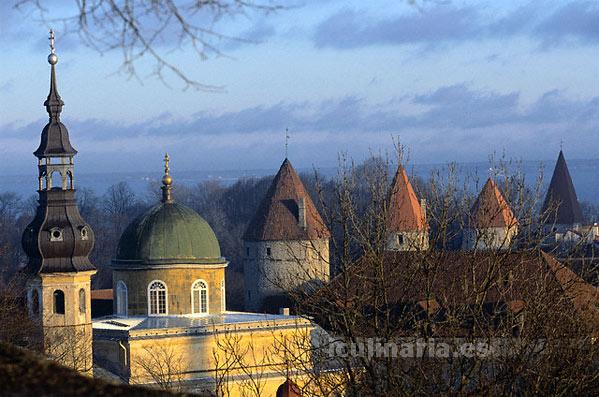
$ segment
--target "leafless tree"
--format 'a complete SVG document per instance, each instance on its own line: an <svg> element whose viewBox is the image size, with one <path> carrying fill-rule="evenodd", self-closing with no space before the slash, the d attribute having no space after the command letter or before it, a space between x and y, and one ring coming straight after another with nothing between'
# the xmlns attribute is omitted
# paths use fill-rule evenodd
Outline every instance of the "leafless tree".
<svg viewBox="0 0 599 397"><path fill-rule="evenodd" d="M241 42L250 42L242 37L230 36L220 32L216 23L226 18L242 15L248 17L253 13L269 14L281 10L283 6L269 0L259 1L231 0L187 1L167 0L150 1L142 0L73 0L73 9L70 15L56 16L52 11L52 2L45 0L16 0L15 4L18 9L25 10L33 9L45 23L52 25L61 24L66 32L77 34L84 44L102 54L114 50L120 50L122 54L121 70L130 77L139 79L138 66L143 59L151 59L154 64L153 75L166 83L166 74L173 75L184 84L184 88L192 88L211 92L223 90L221 86L203 83L198 81L189 75L174 58L172 52L177 49L194 51L200 60L215 57L226 56L222 50L223 43L234 41Z"/></svg>
<svg viewBox="0 0 599 397"><path fill-rule="evenodd" d="M143 353L138 356L134 359L136 367L140 368L140 373L136 374L136 382L143 384L154 384L164 390L181 391L184 389L183 382L184 378L184 369L188 367L184 357L175 347L159 344L151 346L147 346L143 348Z"/></svg>

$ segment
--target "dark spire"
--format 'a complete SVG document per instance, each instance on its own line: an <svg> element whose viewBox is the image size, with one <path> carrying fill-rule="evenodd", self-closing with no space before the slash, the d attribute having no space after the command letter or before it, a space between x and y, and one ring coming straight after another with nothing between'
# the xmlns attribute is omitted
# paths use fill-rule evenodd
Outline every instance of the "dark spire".
<svg viewBox="0 0 599 397"><path fill-rule="evenodd" d="M541 214L546 217L546 223L551 224L557 224L570 225L583 222L582 212L566 162L562 151L560 150L556 164L548 190L542 207Z"/></svg>
<svg viewBox="0 0 599 397"><path fill-rule="evenodd" d="M54 33L50 31L50 46L51 52L48 58L51 68L50 94L44 104L50 117L49 121L42 132L40 146L34 153L38 158L39 204L34 218L24 231L22 238L23 248L28 257L28 264L24 271L30 274L61 272L77 272L95 270L89 259L95 240L92 229L84 220L78 211L74 185L74 156L76 152L70 144L67 130L59 118L63 103L57 91L55 66L58 60L54 47Z"/></svg>
<svg viewBox="0 0 599 397"><path fill-rule="evenodd" d="M64 103L61 99L57 89L55 65L56 65L58 61L58 57L55 52L54 41L55 38L53 30L50 30L50 34L49 38L50 42L50 48L51 52L48 57L48 62L51 66L50 92L44 104L45 105L51 121L52 120L59 120L60 114L64 105Z"/></svg>
<svg viewBox="0 0 599 397"><path fill-rule="evenodd" d="M33 154L39 158L46 157L71 157L78 152L70 145L69 136L66 126L60 122L60 116L64 103L58 93L56 74L56 65L58 61L58 57L55 52L54 41L54 32L50 29L50 48L51 52L48 57L48 62L51 66L50 89L48 96L44 104L49 116L49 121L43 130L40 144L38 148Z"/></svg>

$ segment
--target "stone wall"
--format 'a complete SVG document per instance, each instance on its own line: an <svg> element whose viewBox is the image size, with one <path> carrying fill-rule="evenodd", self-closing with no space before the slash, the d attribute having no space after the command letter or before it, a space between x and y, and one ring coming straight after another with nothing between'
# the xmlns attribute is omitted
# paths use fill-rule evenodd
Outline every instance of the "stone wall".
<svg viewBox="0 0 599 397"><path fill-rule="evenodd" d="M399 232L390 234L387 243L386 249L392 251L409 251L426 250L429 246L429 240L428 231L414 231L412 232Z"/></svg>
<svg viewBox="0 0 599 397"><path fill-rule="evenodd" d="M328 282L330 277L329 246L329 239L319 240L277 241L244 241L245 310L250 311L262 311L265 298L284 294L287 291L295 289L316 281Z"/></svg>
<svg viewBox="0 0 599 397"><path fill-rule="evenodd" d="M117 314L117 286L119 281L123 281L127 288L127 295L128 299L127 312L128 316L148 316L148 286L152 281L159 280L165 283L167 287L167 299L168 315L192 314L191 293L192 284L197 280L204 280L208 285L208 312L212 314L221 312L226 309L222 307L223 297L221 287L224 282L224 273L225 267L213 266L190 266L186 267L176 267L136 270L113 270L114 313Z"/></svg>
<svg viewBox="0 0 599 397"><path fill-rule="evenodd" d="M462 245L462 248L466 250L483 249L508 249L511 247L512 241L517 234L518 230L517 226L513 226L511 227L498 227L477 229L469 228L464 230Z"/></svg>
<svg viewBox="0 0 599 397"><path fill-rule="evenodd" d="M92 336L90 280L95 271L73 273L56 273L42 274L29 280L27 286L27 293L30 316L38 320L42 329L44 352L63 365L89 375L93 373L92 356ZM57 299L63 302L60 309L64 308L63 313L56 312ZM61 292L64 298L57 298Z"/></svg>

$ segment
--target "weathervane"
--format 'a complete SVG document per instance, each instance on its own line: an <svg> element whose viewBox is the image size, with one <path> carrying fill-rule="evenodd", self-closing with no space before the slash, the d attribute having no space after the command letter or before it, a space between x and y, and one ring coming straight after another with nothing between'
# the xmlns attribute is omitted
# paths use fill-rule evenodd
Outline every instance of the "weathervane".
<svg viewBox="0 0 599 397"><path fill-rule="evenodd" d="M55 35L53 29L50 29L49 34L49 44L51 52L48 56L48 61L51 65L55 65L58 61L58 57L55 52Z"/></svg>
<svg viewBox="0 0 599 397"><path fill-rule="evenodd" d="M50 29L49 34L49 38L51 53L55 54L55 37L53 29Z"/></svg>
<svg viewBox="0 0 599 397"><path fill-rule="evenodd" d="M169 167L170 157L169 159L168 153L165 153L164 160L163 160L165 164L164 168L165 172L165 175L169 175L170 168Z"/></svg>
<svg viewBox="0 0 599 397"><path fill-rule="evenodd" d="M288 156L288 144L290 136L289 135L289 130L290 129L286 128L285 133L285 158L289 157Z"/></svg>

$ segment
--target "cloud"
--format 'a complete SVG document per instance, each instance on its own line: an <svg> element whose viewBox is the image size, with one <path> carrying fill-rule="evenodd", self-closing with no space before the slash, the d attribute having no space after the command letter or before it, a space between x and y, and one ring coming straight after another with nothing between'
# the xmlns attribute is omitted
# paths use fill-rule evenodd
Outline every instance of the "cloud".
<svg viewBox="0 0 599 397"><path fill-rule="evenodd" d="M571 40L580 44L595 44L599 43L599 6L598 2L580 1L567 4L558 9L547 18L534 28L534 34L541 40L543 45L547 47L566 43Z"/></svg>
<svg viewBox="0 0 599 397"><path fill-rule="evenodd" d="M451 5L442 5L421 12L415 11L408 15L402 15L381 19L370 18L362 12L346 9L335 14L317 26L313 39L316 47L321 48L329 47L334 48L347 49L382 44L398 45L412 43L437 43L455 40L463 40L476 34L478 27L476 23L479 19L479 15L476 9L472 7L457 8Z"/></svg>
<svg viewBox="0 0 599 397"><path fill-rule="evenodd" d="M381 45L400 45L411 44L433 46L449 42L463 42L486 39L506 39L516 36L529 37L546 48L567 43L595 45L599 43L599 3L587 1L573 1L556 6L537 0L533 0L499 17L486 15L484 6L464 6L460 7L447 3L438 3L432 7L413 9L409 13L381 18L374 18L364 12L346 8L334 14L317 25L312 39L316 48L353 49L363 47Z"/></svg>
<svg viewBox="0 0 599 397"><path fill-rule="evenodd" d="M562 138L566 138L570 157L594 158L596 154L589 142L596 140L596 132L599 127L599 97L583 100L571 100L558 90L546 92L530 104L523 104L518 92L503 93L478 90L461 83L407 96L384 103L371 104L359 97L352 96L313 102L284 102L268 106L259 106L230 112L216 113L200 112L189 118L178 118L166 113L141 123L127 124L91 119L87 120L65 119L74 145L80 152L85 172L120 170L145 170L148 160L167 150L175 155L182 169L251 169L275 166L282 155L285 128L289 127L292 135L290 151L299 166L308 167L312 164L334 165L339 151L345 151L359 157L372 149L391 148L391 136L398 135L421 162L485 160L490 152L506 150L509 155L529 159L552 158ZM33 159L30 155L37 145L45 120L23 126L9 125L0 126L0 148L12 148L0 152L6 163L16 168L31 166Z"/></svg>
<svg viewBox="0 0 599 397"><path fill-rule="evenodd" d="M232 51L250 44L260 44L265 42L276 34L274 26L262 19L248 29L235 36L238 40L233 39L223 46L224 50Z"/></svg>

